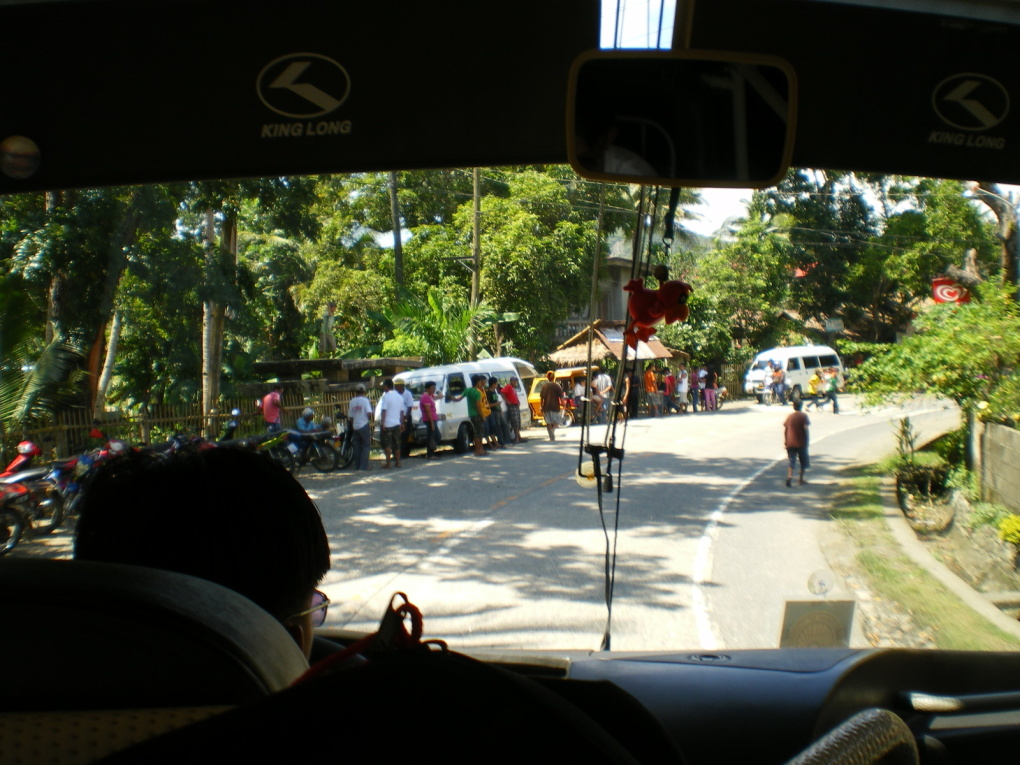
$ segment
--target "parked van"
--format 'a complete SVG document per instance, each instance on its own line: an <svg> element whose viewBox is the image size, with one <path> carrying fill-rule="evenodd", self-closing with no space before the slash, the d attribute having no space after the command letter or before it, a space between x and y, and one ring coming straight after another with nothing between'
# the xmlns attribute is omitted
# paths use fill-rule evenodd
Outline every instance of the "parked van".
<svg viewBox="0 0 1020 765"><path fill-rule="evenodd" d="M513 376L517 378L516 388L518 397L522 428L528 427L532 423L527 400L532 381L538 374L534 366L521 359L509 357L498 357L435 367L425 368L404 372L394 378L404 381L406 389L413 394L416 404L411 411L415 427L414 442L423 446L427 441L427 431L421 420L421 414L417 402L424 391L426 382L436 382L436 403L438 418L437 428L439 442L452 444L457 453L467 452L472 446L473 432L467 412L467 399L455 401L456 397L462 396L471 385L471 377L477 374L498 378L500 388L504 387Z"/></svg>
<svg viewBox="0 0 1020 765"><path fill-rule="evenodd" d="M763 399L765 370L770 359L785 370L788 396L799 398L807 387L808 381L816 369L836 368L842 376L843 367L837 352L828 346L806 345L773 348L759 353L749 367L745 376L744 389L745 394L756 395L760 404Z"/></svg>

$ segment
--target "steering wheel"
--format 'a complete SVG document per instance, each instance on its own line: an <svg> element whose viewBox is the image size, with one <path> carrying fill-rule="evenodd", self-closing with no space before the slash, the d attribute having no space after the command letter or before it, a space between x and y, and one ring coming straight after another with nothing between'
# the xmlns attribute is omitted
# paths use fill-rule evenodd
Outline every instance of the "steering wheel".
<svg viewBox="0 0 1020 765"><path fill-rule="evenodd" d="M873 765L880 762L889 765L918 765L919 754L913 734L901 718L888 710L872 708L859 713L832 730L786 765Z"/></svg>

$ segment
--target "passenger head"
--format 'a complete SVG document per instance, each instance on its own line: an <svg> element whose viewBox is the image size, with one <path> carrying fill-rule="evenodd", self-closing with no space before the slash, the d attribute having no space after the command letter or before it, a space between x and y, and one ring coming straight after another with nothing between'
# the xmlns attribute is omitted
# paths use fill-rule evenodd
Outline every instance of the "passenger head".
<svg viewBox="0 0 1020 765"><path fill-rule="evenodd" d="M74 554L77 559L135 565L174 571L210 580L244 595L281 621L308 655L312 636L311 617L291 618L309 608L314 589L330 566L329 543L317 508L301 486L285 468L261 454L244 449L222 447L208 450L186 449L167 457L144 452L130 452L101 466L83 490Z"/></svg>

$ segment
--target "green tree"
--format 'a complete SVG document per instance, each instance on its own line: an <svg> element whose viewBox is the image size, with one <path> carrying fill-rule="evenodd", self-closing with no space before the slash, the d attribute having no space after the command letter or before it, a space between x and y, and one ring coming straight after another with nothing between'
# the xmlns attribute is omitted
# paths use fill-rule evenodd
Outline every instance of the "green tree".
<svg viewBox="0 0 1020 765"><path fill-rule="evenodd" d="M405 290L400 290L400 300L393 309L379 313L374 316L393 336L383 346L383 353L398 355L421 355L427 365L447 364L467 360L473 347L472 338L477 337L484 328L500 323L514 322L518 318L516 314L499 314L485 303L472 306L466 299L447 296L435 288L430 288L424 300Z"/></svg>
<svg viewBox="0 0 1020 765"><path fill-rule="evenodd" d="M729 332L738 345L755 348L768 347L781 326L780 311L787 304L791 272L790 261L792 245L786 236L770 230L761 222L750 222L740 228L734 241L706 255L698 264L697 275L700 290L708 291L713 297L714 308L728 323Z"/></svg>
<svg viewBox="0 0 1020 765"><path fill-rule="evenodd" d="M1002 401L1002 391L1016 389L1015 374L1020 365L1020 308L1012 298L1009 288L989 281L978 288L978 299L966 304L936 304L916 319L916 332L893 346L854 344L841 345L842 350L851 352L866 351L876 354L855 371L855 385L864 389L872 400L907 396L918 392L947 396L955 401L966 411L984 411L987 415L1006 419L1011 418L1018 402ZM989 401L999 401L999 410L990 407Z"/></svg>

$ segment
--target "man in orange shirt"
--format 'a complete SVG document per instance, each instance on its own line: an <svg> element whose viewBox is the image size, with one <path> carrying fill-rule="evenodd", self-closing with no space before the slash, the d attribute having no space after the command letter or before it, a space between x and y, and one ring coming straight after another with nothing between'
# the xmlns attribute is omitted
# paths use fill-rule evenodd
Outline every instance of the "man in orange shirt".
<svg viewBox="0 0 1020 765"><path fill-rule="evenodd" d="M799 459L800 465L800 473L799 484L803 485L807 483L804 478L805 471L809 466L808 443L808 432L809 420L806 414L802 411L803 405L802 401L796 399L793 404L794 410L786 419L784 423L784 444L786 448L789 462L786 483L787 488L791 486L795 462Z"/></svg>
<svg viewBox="0 0 1020 765"><path fill-rule="evenodd" d="M644 374L644 385L649 407L649 416L653 417L661 415L661 398L658 387L655 370L652 365L649 365Z"/></svg>

